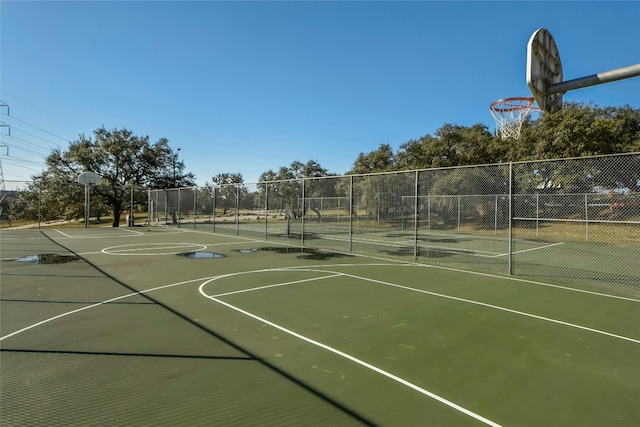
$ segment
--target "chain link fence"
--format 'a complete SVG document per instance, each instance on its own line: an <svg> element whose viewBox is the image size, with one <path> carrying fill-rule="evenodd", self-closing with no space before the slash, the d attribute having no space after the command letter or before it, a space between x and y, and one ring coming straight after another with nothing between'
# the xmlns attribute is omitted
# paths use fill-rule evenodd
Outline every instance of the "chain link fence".
<svg viewBox="0 0 640 427"><path fill-rule="evenodd" d="M122 192L124 225L174 226L244 237L261 241L247 244L266 245L265 241L346 253L358 254L501 274L513 274L534 280L618 291L625 294L640 295L640 152L618 155L370 174L168 189L148 189L133 187L111 189ZM63 196L35 183L14 183L2 191L0 217L3 226L54 223L58 221L82 221L84 206L82 186L69 182ZM100 215L109 216L109 207L101 205L96 197L90 207L90 217L98 224ZM130 223L125 216L136 217Z"/></svg>
<svg viewBox="0 0 640 427"><path fill-rule="evenodd" d="M213 187L149 191L149 206L156 206L151 223L174 225L206 231L346 253L361 253L374 256L503 274L515 274L525 278L593 288L605 288L627 294L640 295L640 153L617 155L372 174L223 185Z"/></svg>
<svg viewBox="0 0 640 427"><path fill-rule="evenodd" d="M114 225L113 207L106 202L105 195L120 199L122 211L117 223L122 226L133 226L137 223L145 222L147 218L148 189L140 186L104 186L87 188L75 182L64 181L60 182L18 181L4 181L4 188L0 190L0 227L22 228L45 227L58 225L77 226Z"/></svg>

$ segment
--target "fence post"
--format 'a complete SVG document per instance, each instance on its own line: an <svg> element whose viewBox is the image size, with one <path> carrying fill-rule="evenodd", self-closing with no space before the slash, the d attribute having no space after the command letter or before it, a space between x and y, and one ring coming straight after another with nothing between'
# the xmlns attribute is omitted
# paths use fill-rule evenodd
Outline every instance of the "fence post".
<svg viewBox="0 0 640 427"><path fill-rule="evenodd" d="M182 196L181 190L182 189L178 188L178 192L177 211L177 225L179 229L181 225L181 194Z"/></svg>
<svg viewBox="0 0 640 427"><path fill-rule="evenodd" d="M498 195L495 196L495 201L494 206L495 204L494 213L494 234L497 234L498 222Z"/></svg>
<svg viewBox="0 0 640 427"><path fill-rule="evenodd" d="M196 230L197 210L197 187L194 186L193 189L194 196L193 199L193 206L194 214L193 229Z"/></svg>
<svg viewBox="0 0 640 427"><path fill-rule="evenodd" d="M91 195L90 190L90 186L88 185L84 185L85 193L85 228L89 228L90 216L90 199Z"/></svg>
<svg viewBox="0 0 640 427"><path fill-rule="evenodd" d="M513 164L511 161L509 164L509 179L508 190L509 194L508 199L509 204L508 207L508 248L508 274L513 274Z"/></svg>
<svg viewBox="0 0 640 427"><path fill-rule="evenodd" d="M419 173L417 170L415 173L414 194L415 198L414 199L414 261L417 261L418 255L418 219L419 211L418 213L419 205L418 199L419 195Z"/></svg>
<svg viewBox="0 0 640 427"><path fill-rule="evenodd" d="M427 196L427 205L428 225L428 229L431 230L431 216L432 218L431 211L431 196L430 192Z"/></svg>
<svg viewBox="0 0 640 427"><path fill-rule="evenodd" d="M302 208L301 229L301 246L304 247L304 234L305 228L304 230L305 222L306 211L305 190L305 179L302 179Z"/></svg>
<svg viewBox="0 0 640 427"><path fill-rule="evenodd" d="M214 186L213 189L213 201L212 206L213 204L212 211L213 216L212 219L213 231L215 234L216 215L216 191L217 187Z"/></svg>
<svg viewBox="0 0 640 427"><path fill-rule="evenodd" d="M353 225L353 203L354 199L353 190L353 182L354 178L352 174L350 177L349 204L349 243L348 241L349 246L349 250L351 253L352 249L352 245Z"/></svg>
<svg viewBox="0 0 640 427"><path fill-rule="evenodd" d="M236 231L236 235L239 236L239 219L240 221L239 214L239 188L240 188L238 184L236 184L236 188L235 207L235 213Z"/></svg>
<svg viewBox="0 0 640 427"><path fill-rule="evenodd" d="M134 184L135 183L131 182L130 193L130 219L131 220L127 221L127 226L131 226L132 228L135 224L134 217Z"/></svg>
<svg viewBox="0 0 640 427"><path fill-rule="evenodd" d="M459 194L457 197L458 204L457 207L457 231L460 232L460 228L461 212L461 197Z"/></svg>
<svg viewBox="0 0 640 427"><path fill-rule="evenodd" d="M588 196L585 192L584 197L585 217L585 225L586 241L589 241L589 233L588 218L589 220L588 213Z"/></svg>
<svg viewBox="0 0 640 427"><path fill-rule="evenodd" d="M147 207L148 205L147 212L147 223L150 227L151 223L152 225L153 208L151 197L151 190L152 189L148 188L147 193L148 198Z"/></svg>
<svg viewBox="0 0 640 427"><path fill-rule="evenodd" d="M164 223L165 227L167 225L168 215L167 208L168 210L168 189L165 189L164 193L165 197L164 210Z"/></svg>
<svg viewBox="0 0 640 427"><path fill-rule="evenodd" d="M265 181L265 240L269 239L268 238L268 185Z"/></svg>
<svg viewBox="0 0 640 427"><path fill-rule="evenodd" d="M536 238L540 237L539 236L539 194L540 196L539 192L536 192Z"/></svg>
<svg viewBox="0 0 640 427"><path fill-rule="evenodd" d="M42 188L42 181L39 181L38 190L38 229L42 228L41 227L41 208Z"/></svg>

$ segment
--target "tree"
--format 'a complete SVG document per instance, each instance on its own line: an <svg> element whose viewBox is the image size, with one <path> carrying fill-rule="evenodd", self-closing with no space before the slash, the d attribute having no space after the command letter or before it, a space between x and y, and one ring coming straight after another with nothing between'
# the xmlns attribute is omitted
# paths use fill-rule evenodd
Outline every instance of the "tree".
<svg viewBox="0 0 640 427"><path fill-rule="evenodd" d="M378 174L371 174L353 177L353 185L354 201L358 205L357 209L360 210L364 209L368 218L377 221L383 221L398 217L407 210L407 201L412 199L415 200L415 173L382 173Z"/></svg>
<svg viewBox="0 0 640 427"><path fill-rule="evenodd" d="M244 181L243 177L241 173L220 173L212 178L213 183L218 187L216 198L222 201L223 215L226 215L229 208L232 207L234 208L242 206L244 201L248 200L248 191L247 186L243 185Z"/></svg>
<svg viewBox="0 0 640 427"><path fill-rule="evenodd" d="M519 192L571 193L576 192L591 192L596 186L607 189L626 188L635 191L638 187L638 163L635 157L616 161L616 167L610 167L613 161L608 158L599 158L578 162L567 161L559 162L545 160L634 152L640 151L640 109L634 109L628 106L600 108L592 104L566 103L561 110L553 114L542 114L539 119L523 129L521 136L517 141L510 141L506 161L541 160L537 162L519 165L516 184Z"/></svg>
<svg viewBox="0 0 640 427"><path fill-rule="evenodd" d="M383 172L394 170L395 160L393 151L390 145L386 144L381 144L378 149L365 154L366 153L360 153L355 161L349 174L359 174Z"/></svg>
<svg viewBox="0 0 640 427"><path fill-rule="evenodd" d="M561 110L553 114L543 113L538 120L523 130L521 138L513 143L514 149L519 155L511 160L551 159L611 154L636 151L640 150L640 109L634 109L629 106L601 108L593 104L573 103L566 103Z"/></svg>
<svg viewBox="0 0 640 427"><path fill-rule="evenodd" d="M428 190L430 194L431 204L431 212L440 216L445 227L453 227L457 222L458 217L479 218L484 226L492 225L496 215L501 215L494 210L498 200L504 200L503 195L508 193L508 170L507 165L490 165L483 167L461 168L450 168L433 171L429 171L428 175L431 186ZM506 206L503 202L501 206Z"/></svg>
<svg viewBox="0 0 640 427"><path fill-rule="evenodd" d="M38 220L49 221L57 219L70 219L82 217L84 213L84 192L81 186L55 170L50 170L34 176L32 181L28 183L26 188L20 190L17 197L12 203L10 209L12 217L28 220Z"/></svg>
<svg viewBox="0 0 640 427"><path fill-rule="evenodd" d="M277 173L270 169L262 173L260 177L260 182L298 179L314 177L322 177L328 175L328 171L324 168L315 160L310 160L305 163L300 162L299 160L295 160L288 166L282 166L279 168Z"/></svg>
<svg viewBox="0 0 640 427"><path fill-rule="evenodd" d="M131 186L143 186L167 188L171 182L174 186L193 185L194 174L183 172L185 164L177 159L177 154L172 151L166 139L163 138L150 145L148 136L137 136L127 129L111 129L99 128L93 132L94 136L91 138L83 134L70 144L66 152L56 148L46 159L48 170L43 173L40 181L44 182L53 177L72 183L81 172L92 171L103 177L102 185L94 187L95 196L91 199L109 206L113 215L113 226L118 228L121 216L127 206L127 195ZM64 192L64 188L59 190L61 197Z"/></svg>
<svg viewBox="0 0 640 427"><path fill-rule="evenodd" d="M446 124L437 130L434 136L428 135L422 137L417 140L411 140L401 145L395 159L396 168L402 170L431 168L492 163L500 160L504 149L496 140L486 126L482 124L476 124L471 127L467 127L451 124Z"/></svg>
<svg viewBox="0 0 640 427"><path fill-rule="evenodd" d="M261 174L259 181L267 184L266 190L268 194L270 207L278 209L291 208L294 212L294 216L298 215L298 202L302 197L302 179L305 181L305 197L309 197L315 194L321 195L321 188L325 188L325 184L328 180L305 180L308 178L327 176L327 169L323 168L316 160L310 160L305 163L295 160L288 166L281 166L276 173L271 168Z"/></svg>

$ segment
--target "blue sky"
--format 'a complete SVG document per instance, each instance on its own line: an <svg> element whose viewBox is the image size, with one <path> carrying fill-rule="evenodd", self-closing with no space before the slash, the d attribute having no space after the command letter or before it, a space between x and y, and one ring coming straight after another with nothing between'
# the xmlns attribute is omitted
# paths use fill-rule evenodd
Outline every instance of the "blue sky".
<svg viewBox="0 0 640 427"><path fill-rule="evenodd" d="M5 181L25 180L44 168L44 158L55 148L67 149L69 141L103 126L109 129L126 127L138 135L148 135L152 142L166 137L201 185L220 172L240 172L247 182L256 182L262 172L298 161L314 160L334 174L349 171L357 156L389 143L396 151L403 142L433 133L447 122L467 126L479 123L496 128L487 106L496 99L514 96L531 96L525 81L527 40L538 27L550 30L559 48L566 80L640 63L640 1L522 2L448 1L330 2L104 1L40 2L3 0L0 4L0 99L9 107L2 107L2 142L10 147L0 151ZM640 106L640 77L568 92L564 99L606 106Z"/></svg>

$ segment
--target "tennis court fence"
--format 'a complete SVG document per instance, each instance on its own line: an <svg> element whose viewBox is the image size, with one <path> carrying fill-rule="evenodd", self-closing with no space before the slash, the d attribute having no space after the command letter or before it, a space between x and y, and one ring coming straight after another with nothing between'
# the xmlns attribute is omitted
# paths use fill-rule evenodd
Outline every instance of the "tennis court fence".
<svg viewBox="0 0 640 427"><path fill-rule="evenodd" d="M625 293L640 294L640 152L615 155L547 160L357 175L310 177L287 180L164 189L130 188L130 211L138 217L142 215L146 226L166 225L341 252L398 258L411 262L425 262L458 268L470 268L493 273L505 273L591 287L605 287Z"/></svg>
<svg viewBox="0 0 640 427"><path fill-rule="evenodd" d="M291 244L349 253L366 253L383 257L397 257L413 262L427 262L459 268L472 268L488 272L505 273L619 289L623 292L640 293L640 153L621 155L433 169L359 175L314 177L268 182L234 184L149 191L149 224L166 224L264 240L283 241Z"/></svg>

